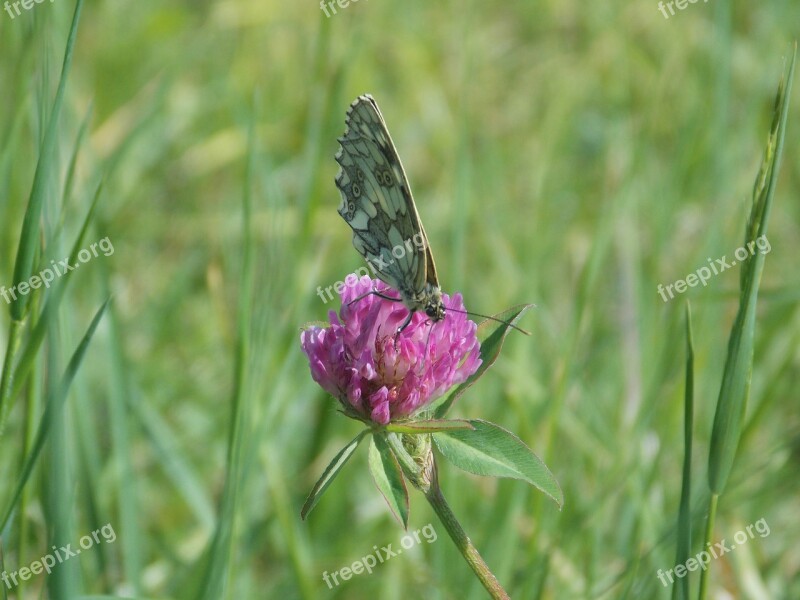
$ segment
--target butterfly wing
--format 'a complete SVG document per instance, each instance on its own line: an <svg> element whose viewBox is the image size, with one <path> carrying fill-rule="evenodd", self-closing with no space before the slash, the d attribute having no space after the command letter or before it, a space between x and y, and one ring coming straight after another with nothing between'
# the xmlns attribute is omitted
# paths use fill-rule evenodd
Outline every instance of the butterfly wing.
<svg viewBox="0 0 800 600"><path fill-rule="evenodd" d="M377 104L370 95L361 95L352 103L347 113L345 133L339 140L341 147L335 157L341 168L335 180L342 198L338 211L353 230L353 246L371 264L379 278L399 291L405 300L422 291L427 283L439 286L434 263L425 232L420 220L402 164Z"/></svg>

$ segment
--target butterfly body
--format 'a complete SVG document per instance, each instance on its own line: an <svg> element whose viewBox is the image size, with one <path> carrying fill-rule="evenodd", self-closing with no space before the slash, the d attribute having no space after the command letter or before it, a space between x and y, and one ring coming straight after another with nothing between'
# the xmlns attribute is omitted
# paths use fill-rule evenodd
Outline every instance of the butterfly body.
<svg viewBox="0 0 800 600"><path fill-rule="evenodd" d="M341 168L334 181L343 199L337 211L353 230L353 245L372 267L377 277L399 292L401 298L393 298L377 292L379 296L390 300L403 302L410 314L401 329L408 325L415 311L424 312L434 323L445 318L445 311L433 257L402 164L378 106L369 94L357 97L348 110L344 135L338 139L341 146L335 157Z"/></svg>

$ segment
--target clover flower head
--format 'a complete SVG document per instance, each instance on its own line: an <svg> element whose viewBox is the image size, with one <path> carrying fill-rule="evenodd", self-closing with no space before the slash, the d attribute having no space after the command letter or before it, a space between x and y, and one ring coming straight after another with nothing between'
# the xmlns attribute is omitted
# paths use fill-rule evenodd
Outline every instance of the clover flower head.
<svg viewBox="0 0 800 600"><path fill-rule="evenodd" d="M408 309L400 302L393 302L372 294L350 304L355 299L373 290L397 297L398 293L381 281L350 274L341 292L342 306L338 315L333 311L329 312L330 327L310 327L301 333L302 348L309 360L312 378L343 405L346 414L381 425L410 416L444 394L450 388L467 380L481 366L480 347L476 334L477 326L464 313L447 310L444 320L432 323L424 313L415 312L408 326L397 335L397 329L408 317ZM461 294L450 296L443 294L444 308L465 311Z"/></svg>

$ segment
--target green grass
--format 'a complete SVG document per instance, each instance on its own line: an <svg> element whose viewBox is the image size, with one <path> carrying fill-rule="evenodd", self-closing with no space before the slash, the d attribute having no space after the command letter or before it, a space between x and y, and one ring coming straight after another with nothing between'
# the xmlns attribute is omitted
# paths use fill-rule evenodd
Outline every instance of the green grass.
<svg viewBox="0 0 800 600"><path fill-rule="evenodd" d="M744 311L752 326L752 372L729 410L733 447L712 438L728 348L740 303L739 265L665 303L656 291L741 246L777 87L793 50L800 14L798 3L697 2L665 21L654 2L354 3L327 19L315 3L261 2L86 3L82 8L69 69L64 69L75 0L39 3L15 19L0 11L0 280L5 288L108 235L115 248L12 306L0 299L0 415L6 415L0 446L2 569L15 571L110 522L117 536L6 593L21 598L423 598L471 600L487 597L420 493L411 493L410 532L432 523L439 537L329 590L322 577L404 536L368 474L367 446L360 447L304 522L299 510L322 470L359 430L313 382L299 345L300 327L339 308L316 294L363 264L337 211L334 155L349 101L369 91L381 106L409 176L446 292L462 292L468 309L491 314L520 303L536 304L519 323L534 336L510 335L494 367L453 405L448 418L486 419L514 432L545 461L564 491L564 509L521 482L478 478L443 464L440 479L447 502L511 598L672 598L655 574L702 550L709 502L717 508L708 538L719 542L763 518L771 529L710 563L707 597L790 598L800 597L798 388L800 207L799 99L789 95L782 167L774 186L758 304ZM693 362L688 362L685 300L691 301ZM686 410L691 416L691 456L684 466ZM700 579L694 571L685 590L697 599ZM709 496L709 454L713 483L720 496Z"/></svg>

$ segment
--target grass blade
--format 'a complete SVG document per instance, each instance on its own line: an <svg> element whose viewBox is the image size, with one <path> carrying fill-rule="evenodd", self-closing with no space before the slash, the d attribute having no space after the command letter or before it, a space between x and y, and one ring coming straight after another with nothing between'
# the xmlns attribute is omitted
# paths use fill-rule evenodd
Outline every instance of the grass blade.
<svg viewBox="0 0 800 600"><path fill-rule="evenodd" d="M685 564L690 555L692 536L691 491L692 436L693 428L694 357L693 335L690 303L686 302L686 366L684 408L684 454L681 497L677 528L676 558L675 564ZM678 578L673 588L672 595L673 600L689 600L689 577Z"/></svg>
<svg viewBox="0 0 800 600"><path fill-rule="evenodd" d="M48 182L55 176L55 158L58 124L75 43L82 4L82 0L77 0L65 51L61 75L55 99L40 148L39 155L28 203L23 221L14 269L13 286L29 279L39 241L39 224ZM29 296L20 294L15 296L10 304L11 323L2 373L0 375L0 435L2 435L9 408L8 404L13 382L12 374L14 361L18 350L22 328L20 324L24 318Z"/></svg>
<svg viewBox="0 0 800 600"><path fill-rule="evenodd" d="M757 296L765 259L765 254L755 253L741 268L739 309L731 332L721 386L714 419L709 450L708 483L711 494L705 532L704 545L710 544L719 497L723 492L732 469L741 434L751 382ZM745 232L745 244L767 234L769 216L781 161L797 50L796 43L790 64L779 83L772 123L761 167L754 188L752 205ZM698 599L705 600L708 589L710 569L704 569L701 574Z"/></svg>
<svg viewBox="0 0 800 600"><path fill-rule="evenodd" d="M709 488L713 494L719 494L723 491L732 467L741 432L749 392L752 364L757 296L766 255L756 252L753 257L742 265L743 273L739 309L731 333L723 376L712 432L709 459ZM781 80L778 91L773 121L761 168L754 191L753 203L746 231L745 245L756 237L766 236L768 220L781 160L796 54L796 47L788 71Z"/></svg>
<svg viewBox="0 0 800 600"><path fill-rule="evenodd" d="M47 439L53 412L64 402L71 384L84 357L85 353L97 327L110 301L108 298L96 313L82 340L76 349L64 373L60 384L47 400L46 407L31 448L31 452L27 456L18 481L0 521L0 531L4 530L23 489L28 480Z"/></svg>
<svg viewBox="0 0 800 600"><path fill-rule="evenodd" d="M243 449L247 447L248 425L247 385L249 360L251 348L251 324L254 277L252 263L253 250L251 192L254 133L254 123L250 124L248 151L242 199L242 267L237 308L237 332L234 361L234 380L232 393L230 426L228 440L225 482L217 525L207 552L203 559L204 571L196 597L212 600L223 596L233 551L233 538L238 499L243 483Z"/></svg>
<svg viewBox="0 0 800 600"><path fill-rule="evenodd" d="M14 285L27 280L31 274L36 249L39 242L39 222L46 191L46 182L53 176L58 126L68 75L70 69L82 4L82 0L77 0L72 22L67 42L59 84L42 143L28 204L23 221L13 279ZM12 320L23 320L28 296L20 294L10 305Z"/></svg>
<svg viewBox="0 0 800 600"><path fill-rule="evenodd" d="M56 283L51 294L47 299L41 314L28 339L17 364L14 375L12 388L7 401L12 402L17 397L32 366L46 333L50 320L56 315L71 277L61 277ZM91 206L83 222L82 227L74 243L69 256L69 264L76 264L78 254L82 248L88 228L94 218L95 211L102 191L102 183L97 189Z"/></svg>

